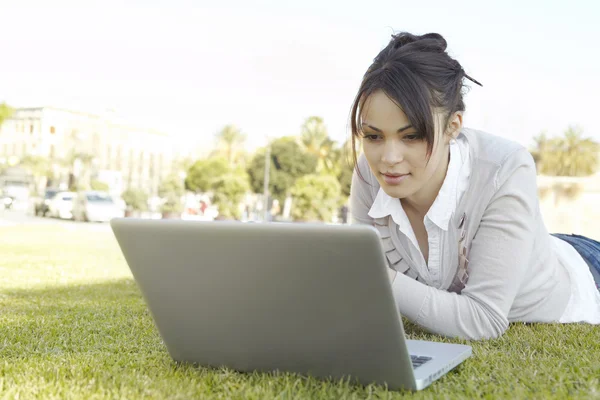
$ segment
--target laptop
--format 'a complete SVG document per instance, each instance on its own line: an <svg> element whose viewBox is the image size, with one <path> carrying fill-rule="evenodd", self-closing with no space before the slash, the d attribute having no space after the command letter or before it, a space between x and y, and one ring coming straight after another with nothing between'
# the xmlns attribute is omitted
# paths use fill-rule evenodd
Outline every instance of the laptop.
<svg viewBox="0 0 600 400"><path fill-rule="evenodd" d="M374 383L396 389L421 390L469 357L472 351L471 346L406 339L401 319L393 297L379 234L375 228L363 225L330 225L322 224L211 222L120 218L111 220L111 227L169 353L174 361L215 368L226 367L242 372L261 371L281 371L330 380L344 379L363 385Z"/></svg>

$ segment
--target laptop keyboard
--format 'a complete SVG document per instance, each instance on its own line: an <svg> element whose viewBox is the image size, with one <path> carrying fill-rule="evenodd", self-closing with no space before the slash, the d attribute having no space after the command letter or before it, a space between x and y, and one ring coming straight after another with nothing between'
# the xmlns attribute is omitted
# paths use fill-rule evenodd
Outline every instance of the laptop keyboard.
<svg viewBox="0 0 600 400"><path fill-rule="evenodd" d="M413 369L416 369L427 362L433 358L429 357L423 356L410 355L413 367Z"/></svg>

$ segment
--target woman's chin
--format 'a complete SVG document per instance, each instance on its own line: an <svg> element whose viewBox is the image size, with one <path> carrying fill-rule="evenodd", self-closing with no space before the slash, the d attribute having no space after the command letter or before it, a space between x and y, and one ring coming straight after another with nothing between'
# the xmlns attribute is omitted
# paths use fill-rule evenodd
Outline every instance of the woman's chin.
<svg viewBox="0 0 600 400"><path fill-rule="evenodd" d="M402 199L408 197L412 194L412 191L408 191L406 188L402 188L396 185L388 185L384 184L380 186L386 194L391 197L394 198Z"/></svg>

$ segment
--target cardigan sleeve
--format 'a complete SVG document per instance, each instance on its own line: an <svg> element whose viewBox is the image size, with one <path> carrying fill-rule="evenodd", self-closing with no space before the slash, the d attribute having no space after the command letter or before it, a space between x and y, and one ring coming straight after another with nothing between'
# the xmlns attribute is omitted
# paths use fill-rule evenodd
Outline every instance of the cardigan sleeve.
<svg viewBox="0 0 600 400"><path fill-rule="evenodd" d="M427 286L402 274L398 274L392 285L394 296L400 313L431 332L446 336L473 339L495 338L501 336L509 326L508 315L528 267L534 241L535 212L538 203L535 165L530 154L524 149L515 153L500 167L496 177L495 192L486 208L472 244L469 256L469 279L461 294L453 293Z"/></svg>

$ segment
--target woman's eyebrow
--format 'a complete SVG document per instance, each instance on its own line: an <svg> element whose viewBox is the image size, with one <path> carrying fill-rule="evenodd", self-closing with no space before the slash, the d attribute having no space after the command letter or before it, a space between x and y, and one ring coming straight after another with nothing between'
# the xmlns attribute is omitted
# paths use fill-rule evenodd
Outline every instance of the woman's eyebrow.
<svg viewBox="0 0 600 400"><path fill-rule="evenodd" d="M379 129L369 124L362 124L364 125L375 131L379 133L383 133L382 130ZM410 124L406 126L398 129L396 133L400 133L412 127Z"/></svg>

